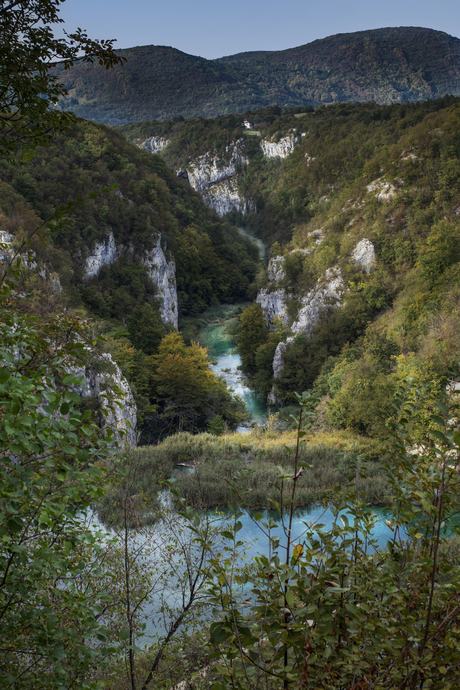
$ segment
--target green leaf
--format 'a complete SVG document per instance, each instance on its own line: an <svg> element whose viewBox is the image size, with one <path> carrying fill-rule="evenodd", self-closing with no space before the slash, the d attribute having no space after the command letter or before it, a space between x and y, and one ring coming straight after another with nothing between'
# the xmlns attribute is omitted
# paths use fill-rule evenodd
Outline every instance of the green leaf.
<svg viewBox="0 0 460 690"><path fill-rule="evenodd" d="M120 631L119 636L121 640L126 640L129 638L130 634L129 630L126 628L122 628Z"/></svg>
<svg viewBox="0 0 460 690"><path fill-rule="evenodd" d="M11 374L10 370L6 367L2 367L1 369L0 367L0 383L4 383L10 378Z"/></svg>
<svg viewBox="0 0 460 690"><path fill-rule="evenodd" d="M277 512L281 514L281 509L280 505L276 500L269 498L268 500L270 504Z"/></svg>
<svg viewBox="0 0 460 690"><path fill-rule="evenodd" d="M212 623L210 630L210 640L213 645L217 645L222 643L228 638L229 634L223 623Z"/></svg>
<svg viewBox="0 0 460 690"><path fill-rule="evenodd" d="M287 604L291 610L292 609L293 609L295 601L295 599L294 594L292 590L288 590L285 596Z"/></svg>
<svg viewBox="0 0 460 690"><path fill-rule="evenodd" d="M64 402L61 406L60 409L60 413L63 415L67 415L70 409L70 406L68 402Z"/></svg>
<svg viewBox="0 0 460 690"><path fill-rule="evenodd" d="M437 430L430 430L429 432L431 436L432 436L441 441L445 443L447 442L447 439L445 435L441 432Z"/></svg>

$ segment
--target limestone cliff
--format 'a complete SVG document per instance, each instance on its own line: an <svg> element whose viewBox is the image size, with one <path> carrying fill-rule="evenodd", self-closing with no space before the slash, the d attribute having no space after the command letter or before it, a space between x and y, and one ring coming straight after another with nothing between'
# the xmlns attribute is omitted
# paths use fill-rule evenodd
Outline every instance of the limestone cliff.
<svg viewBox="0 0 460 690"><path fill-rule="evenodd" d="M157 288L160 305L160 313L163 323L173 325L176 329L178 325L178 303L175 272L175 263L173 259L168 261L161 246L161 236L158 236L155 247L151 250L147 250L141 258L141 262L146 266L149 276ZM106 241L96 244L91 253L87 258L85 263L84 278L88 279L97 275L102 267L114 263L120 255L126 252L134 253L132 248L116 244L113 233L110 233Z"/></svg>
<svg viewBox="0 0 460 690"><path fill-rule="evenodd" d="M151 153L159 153L164 149L170 144L170 140L160 136L152 136L140 144L140 147L147 151Z"/></svg>
<svg viewBox="0 0 460 690"><path fill-rule="evenodd" d="M205 203L216 211L220 216L234 209L244 212L247 210L247 201L241 198L238 191L236 176L238 167L242 165L247 165L248 160L244 153L245 139L239 139L227 146L222 158L215 153L207 153L188 163L186 171L191 186L200 193Z"/></svg>
<svg viewBox="0 0 460 690"><path fill-rule="evenodd" d="M261 140L260 145L265 157L269 159L272 158L285 158L289 156L300 141L300 137L296 136L292 133L290 133L276 142L269 140Z"/></svg>
<svg viewBox="0 0 460 690"><path fill-rule="evenodd" d="M232 177L216 183L204 189L201 193L203 201L211 208L215 210L218 215L223 216L233 210L239 210L245 215L253 207L248 201L241 197L238 188L236 175Z"/></svg>
<svg viewBox="0 0 460 690"><path fill-rule="evenodd" d="M291 336L284 342L279 343L276 349L273 362L273 370L275 379L280 375L284 364L283 357L296 335L303 334L310 336L325 310L332 308L337 308L341 305L342 297L345 288L340 267L336 266L328 269L313 288L300 298L300 305L295 318L290 325ZM285 277L284 268L284 257L278 256L271 259L268 267L269 287L261 290L258 295L256 300L261 306L267 323L269 327L276 315L280 318L289 326L287 305L292 297L280 284ZM269 395L268 404L276 404L276 398L274 388ZM314 249L298 250L307 255L314 251ZM367 253L365 258L369 259L370 253L370 248L366 245ZM361 252L357 253L361 256Z"/></svg>
<svg viewBox="0 0 460 690"><path fill-rule="evenodd" d="M271 324L275 316L281 318L287 325L288 319L286 305L286 295L284 289L280 288L275 290L265 289L260 290L257 296L256 301L262 308L268 327Z"/></svg>
<svg viewBox="0 0 460 690"><path fill-rule="evenodd" d="M374 245L367 239L362 239L357 245L352 253L352 257L355 265L367 273L369 273L376 261Z"/></svg>
<svg viewBox="0 0 460 690"><path fill-rule="evenodd" d="M85 269L84 274L87 279L96 276L99 272L103 265L109 265L113 263L118 256L118 251L112 231L105 242L97 243L90 254L87 258L85 264Z"/></svg>
<svg viewBox="0 0 460 690"><path fill-rule="evenodd" d="M137 415L137 408L129 385L118 366L109 353L102 353L93 359L91 364L73 373L81 376L81 384L76 391L84 398L94 398L99 408L107 413L101 415L101 425L103 429L111 428L114 432L119 443L128 442L132 447L137 445L136 431Z"/></svg>
<svg viewBox="0 0 460 690"><path fill-rule="evenodd" d="M252 209L250 201L242 197L239 192L237 176L239 167L247 165L248 160L244 152L246 143L245 139L241 138L228 145L222 155L218 155L216 151L208 152L190 161L184 169L177 170L177 176L189 181L190 185L200 194L204 202L218 214L222 216L233 210L237 210L245 214ZM159 153L171 142L163 137L151 137L140 144L140 147L152 153Z"/></svg>
<svg viewBox="0 0 460 690"><path fill-rule="evenodd" d="M298 313L297 318L292 324L291 329L293 333L304 333L309 336L313 329L320 319L322 314L326 308L336 308L340 305L344 287L341 271L339 267L328 268L323 277L319 280L317 285L304 296L301 301L301 307Z"/></svg>
<svg viewBox="0 0 460 690"><path fill-rule="evenodd" d="M159 296L161 301L160 309L160 313L163 323L173 325L177 330L178 326L178 303L175 272L175 263L173 259L168 262L161 246L161 237L159 237L155 248L146 252L143 258L143 263L147 267L149 276L157 287Z"/></svg>

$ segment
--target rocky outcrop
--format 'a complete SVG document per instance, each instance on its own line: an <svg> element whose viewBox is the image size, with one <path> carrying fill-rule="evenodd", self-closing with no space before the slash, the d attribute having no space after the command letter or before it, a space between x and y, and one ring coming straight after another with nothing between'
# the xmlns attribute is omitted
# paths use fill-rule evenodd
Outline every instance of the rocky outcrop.
<svg viewBox="0 0 460 690"><path fill-rule="evenodd" d="M287 350L289 345L293 342L294 338L290 337L284 342L280 342L277 346L274 357L273 362L273 367L274 377L277 378L281 372L284 366L283 356Z"/></svg>
<svg viewBox="0 0 460 690"><path fill-rule="evenodd" d="M215 154L207 153L190 163L187 167L187 176L192 187L201 194L203 201L220 215L224 215L232 210L236 210L246 213L249 209L249 202L239 195L237 182L237 170L239 166L248 164L248 160L244 154L245 139L239 139L226 147L225 153L222 158Z"/></svg>
<svg viewBox="0 0 460 690"><path fill-rule="evenodd" d="M190 184L201 196L205 204L214 210L218 215L223 216L233 210L241 211L245 215L252 207L249 201L240 196L238 189L237 176L238 166L247 165L248 160L244 153L245 139L241 138L227 146L221 157L215 152L209 152L190 162L185 169L176 170L177 177L188 180ZM153 153L159 153L171 142L161 137L153 137L143 142L140 147Z"/></svg>
<svg viewBox="0 0 460 690"><path fill-rule="evenodd" d="M284 256L280 256L272 257L269 262L268 267L268 277L270 282L278 282L284 279L285 275L284 268Z"/></svg>
<svg viewBox="0 0 460 690"><path fill-rule="evenodd" d="M313 329L320 319L322 314L326 308L337 308L340 304L344 286L340 268L334 267L328 269L315 287L306 294L302 299L302 304L297 317L291 328L294 333L303 333L310 335Z"/></svg>
<svg viewBox="0 0 460 690"><path fill-rule="evenodd" d="M339 267L328 268L315 287L310 290L301 300L301 306L298 312L297 317L291 327L292 336L284 342L279 343L276 349L273 361L273 369L275 381L282 371L284 364L283 357L297 334L310 335L326 309L335 308L340 306L344 289L343 278ZM268 324L272 321L275 316L280 316L287 325L286 297L284 289L272 290L265 289L260 291L256 301L261 305ZM278 260L281 257L275 257L269 271L270 278L280 280L281 271ZM276 404L275 385L268 397L268 404Z"/></svg>
<svg viewBox="0 0 460 690"><path fill-rule="evenodd" d="M155 247L151 250L147 250L141 258L141 263L146 266L149 276L157 288L160 305L160 313L163 323L178 327L178 303L175 272L175 260L168 261L161 246L161 236L158 236ZM124 252L135 253L131 247L126 248L122 245L116 245L113 234L111 233L105 242L97 244L91 255L86 258L84 279L88 279L97 276L102 266L112 264Z"/></svg>
<svg viewBox="0 0 460 690"><path fill-rule="evenodd" d="M275 142L270 140L261 140L260 145L265 157L269 159L272 158L286 158L293 152L296 145L300 142L300 138L291 133Z"/></svg>
<svg viewBox="0 0 460 690"><path fill-rule="evenodd" d="M151 153L159 153L170 144L170 140L160 136L154 136L149 138L140 144L140 148L141 148Z"/></svg>
<svg viewBox="0 0 460 690"><path fill-rule="evenodd" d="M0 231L0 276L5 271L7 266L9 265L14 255L13 246L13 241L14 237L12 234L5 231Z"/></svg>
<svg viewBox="0 0 460 690"><path fill-rule="evenodd" d="M222 216L233 210L241 211L245 215L250 209L250 205L245 199L240 196L236 179L233 177L217 183L209 187L204 189L201 193L203 201L219 215Z"/></svg>
<svg viewBox="0 0 460 690"><path fill-rule="evenodd" d="M137 408L129 385L118 366L107 352L97 356L90 365L77 371L72 372L81 377L81 385L76 390L84 398L94 398L100 410L105 410L106 414L101 414L101 425L103 429L112 428L118 443L128 442L132 447L137 445L136 431L137 415Z"/></svg>
<svg viewBox="0 0 460 690"><path fill-rule="evenodd" d="M403 185L403 181L399 179L394 180L397 186L386 181L381 178L378 178L366 187L368 193L374 192L374 196L378 199L377 200L383 203L389 203L394 196L397 192L397 187L401 187Z"/></svg>
<svg viewBox="0 0 460 690"><path fill-rule="evenodd" d="M191 185L196 191L200 192L216 184L234 176L238 165L247 164L248 161L243 152L245 142L242 138L226 146L224 157L222 158L215 154L206 153L195 161L191 162L187 167L187 171L189 179Z"/></svg>
<svg viewBox="0 0 460 690"><path fill-rule="evenodd" d="M270 326L275 316L277 316L283 320L286 325L288 323L288 319L286 305L286 295L284 289L280 289L272 291L266 289L262 289L257 296L256 301L261 307L264 313L264 316L268 326Z"/></svg>
<svg viewBox="0 0 460 690"><path fill-rule="evenodd" d="M158 288L158 295L161 301L160 309L160 313L163 323L173 325L177 330L178 324L178 304L174 260L167 261L165 254L161 246L161 237L159 237L156 246L151 251L146 251L143 260L144 265L147 267L149 276Z"/></svg>
<svg viewBox="0 0 460 690"><path fill-rule="evenodd" d="M355 248L352 253L352 258L356 266L367 273L369 273L376 261L374 245L367 239L362 239Z"/></svg>
<svg viewBox="0 0 460 690"><path fill-rule="evenodd" d="M86 259L84 277L87 279L97 276L103 265L109 265L113 263L118 256L118 251L112 231L109 236L105 242L97 243L92 252Z"/></svg>

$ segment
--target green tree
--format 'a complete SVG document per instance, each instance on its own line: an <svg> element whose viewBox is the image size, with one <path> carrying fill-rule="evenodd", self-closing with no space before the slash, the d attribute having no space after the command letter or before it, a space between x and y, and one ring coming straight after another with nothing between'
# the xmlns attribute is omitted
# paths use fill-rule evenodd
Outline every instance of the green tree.
<svg viewBox="0 0 460 690"><path fill-rule="evenodd" d="M237 343L242 362L242 370L246 373L253 375L257 372L256 357L256 352L259 347L267 341L269 332L265 323L263 310L258 303L249 307L242 312L239 318L236 336Z"/></svg>
<svg viewBox="0 0 460 690"><path fill-rule="evenodd" d="M432 230L425 243L422 245L419 256L419 264L421 268L423 276L433 285L437 283L446 269L456 263L460 260L460 229L458 221L449 221L445 220L438 223Z"/></svg>
<svg viewBox="0 0 460 690"><path fill-rule="evenodd" d="M156 353L162 338L164 336L166 329L161 319L159 312L151 305L147 303L136 307L129 316L127 320L127 325L130 332L130 339L136 348L141 350L147 355L152 355Z"/></svg>
<svg viewBox="0 0 460 690"><path fill-rule="evenodd" d="M9 302L0 306L0 537L0 634L1 644L0 676L2 688L41 688L96 687L97 683L89 680L107 655L108 631L102 622L105 596L96 586L98 538L85 528L82 515L89 504L102 494L102 484L106 471L104 467L113 437L110 431L104 436L86 413L79 411L80 397L74 388L82 383L71 371L78 368L90 343L85 336L84 324L76 317L61 315L42 320L18 313Z"/></svg>
<svg viewBox="0 0 460 690"><path fill-rule="evenodd" d="M20 252L28 247L27 238L14 257L8 257L10 266L2 266L0 295L0 543L0 680L2 688L100 688L96 676L110 652L109 633L104 624L106 594L98 586L100 540L85 527L82 517L89 505L101 494L106 460L115 441L110 429L105 435L91 420L91 412L82 412L78 392L81 379L70 372L79 370L94 342L87 337L88 324L69 312L40 319L22 313L24 296L17 286L20 275ZM0 155L3 160L32 156L37 145L49 142L55 131L70 123L72 116L54 111L53 104L65 91L49 71L50 62L60 58L70 65L83 50L83 60L99 59L109 67L119 61L112 51L112 42L93 42L83 31L55 40L49 24L59 23L58 8L62 0L15 0L0 2L0 35L2 43L0 62ZM66 210L75 210L77 201L52 217L55 223ZM32 196L35 191L26 178L21 182ZM41 234L36 226L32 235Z"/></svg>
<svg viewBox="0 0 460 690"><path fill-rule="evenodd" d="M57 130L62 129L75 119L71 114L56 110L53 105L67 92L50 69L53 62L61 61L67 69L76 61L91 62L95 60L109 68L123 60L113 52L113 40L94 41L81 28L71 34L66 33L64 38L55 38L52 27L63 22L59 15L59 7L64 0L1 0L0 5L0 35L2 46L0 65L0 157L14 159L18 151L31 156L37 145L49 143Z"/></svg>
<svg viewBox="0 0 460 690"><path fill-rule="evenodd" d="M157 399L160 405L160 414L163 419L169 420L170 429L197 431L205 431L208 423L219 415L233 428L247 418L242 401L232 396L224 381L220 379L211 371L206 349L193 342L190 346L186 345L181 334L175 331L165 335L160 344L157 355L152 357L155 369L153 377Z"/></svg>
<svg viewBox="0 0 460 690"><path fill-rule="evenodd" d="M191 346L186 345L181 335L177 332L172 332L163 337L158 349L158 354L153 357L156 368L153 378L156 383L156 393L164 405L163 416L172 418L177 424L177 429L189 428L196 429L198 425L198 418L202 414L206 398L211 389L217 382L215 374L211 371L206 349L193 342Z"/></svg>

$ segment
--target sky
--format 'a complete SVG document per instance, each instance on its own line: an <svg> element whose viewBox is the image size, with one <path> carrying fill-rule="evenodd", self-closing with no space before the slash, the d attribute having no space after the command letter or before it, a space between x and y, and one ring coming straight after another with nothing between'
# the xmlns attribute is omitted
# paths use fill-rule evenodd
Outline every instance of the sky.
<svg viewBox="0 0 460 690"><path fill-rule="evenodd" d="M211 59L251 50L281 50L298 46L330 35L391 26L417 26L436 29L460 38L460 0L386 0L382 2L369 0L254 0L161 0L66 0L61 7L61 15L68 31L78 27L86 29L91 38L117 38L116 49L145 45L163 45L175 47L183 52Z"/></svg>

